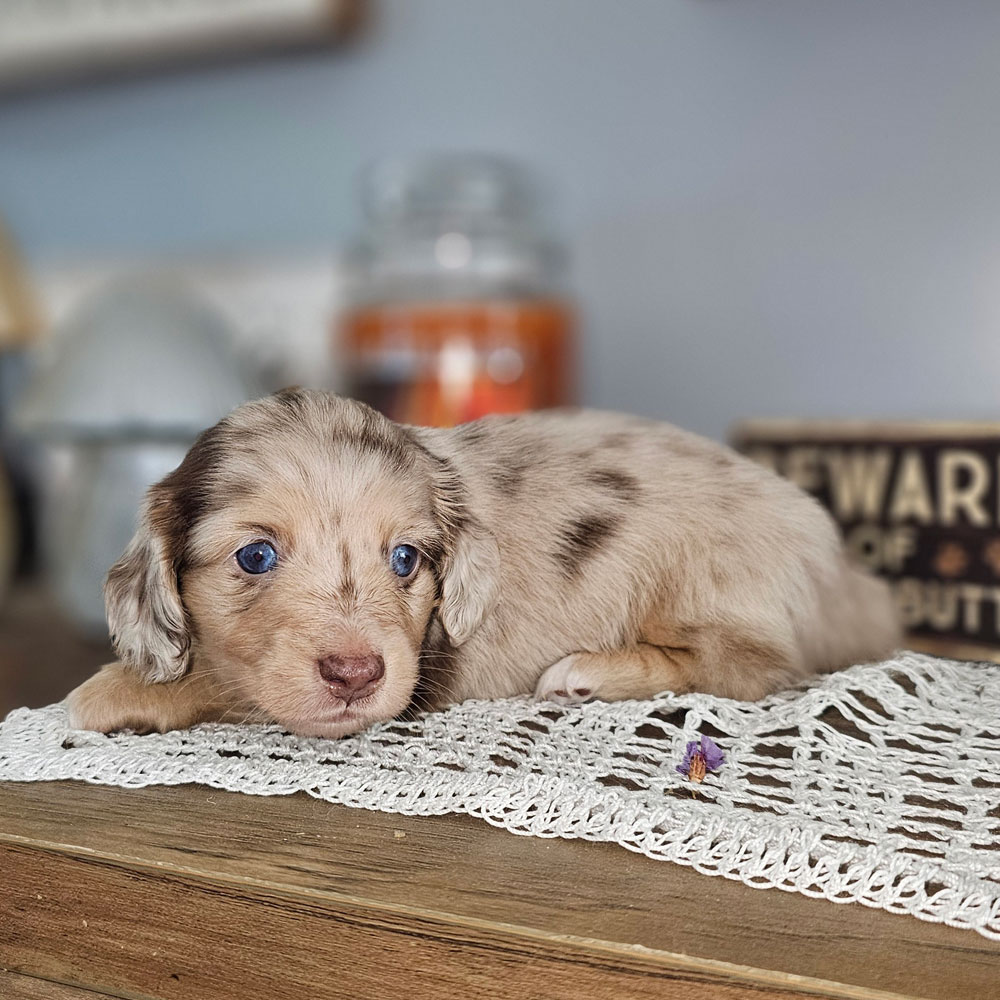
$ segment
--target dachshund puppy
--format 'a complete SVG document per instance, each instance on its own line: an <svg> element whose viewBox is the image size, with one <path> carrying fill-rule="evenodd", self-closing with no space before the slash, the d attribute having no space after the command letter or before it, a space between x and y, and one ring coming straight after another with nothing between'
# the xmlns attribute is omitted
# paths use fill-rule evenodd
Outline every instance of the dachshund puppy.
<svg viewBox="0 0 1000 1000"><path fill-rule="evenodd" d="M147 492L135 537L106 580L107 614L120 662L105 668L69 695L70 722L79 729L165 731L208 720L273 722L302 735L338 737L405 713L465 700L528 694L561 703L646 697L666 689L755 700L806 676L885 656L900 636L887 586L847 563L834 524L818 503L790 483L721 445L654 421L585 411L488 418L447 430L399 426L357 401L317 392L290 390L240 407L201 435L179 467Z"/></svg>

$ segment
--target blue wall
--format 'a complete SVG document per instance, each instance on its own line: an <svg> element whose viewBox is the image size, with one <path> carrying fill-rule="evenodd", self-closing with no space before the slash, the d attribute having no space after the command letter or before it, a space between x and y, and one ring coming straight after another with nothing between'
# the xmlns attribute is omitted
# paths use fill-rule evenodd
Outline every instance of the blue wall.
<svg viewBox="0 0 1000 1000"><path fill-rule="evenodd" d="M247 248L314 248L343 242L356 224L355 179L359 165L382 153L443 147L495 149L533 161L560 184L562 217L575 246L577 284L586 317L586 399L596 405L641 410L720 436L732 419L749 414L1000 416L1000 5L993 0L445 0L375 0L372 29L345 50L6 99L0 102L0 209L32 257Z"/></svg>

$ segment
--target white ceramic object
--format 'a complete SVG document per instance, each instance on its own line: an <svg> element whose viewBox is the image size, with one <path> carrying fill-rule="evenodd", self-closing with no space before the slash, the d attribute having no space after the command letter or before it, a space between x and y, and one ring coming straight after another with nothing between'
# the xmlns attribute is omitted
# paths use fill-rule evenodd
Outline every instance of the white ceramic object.
<svg viewBox="0 0 1000 1000"><path fill-rule="evenodd" d="M41 548L45 566L62 609L81 625L95 631L105 628L102 585L107 570L124 549L134 529L137 509L145 489L177 465L198 433L241 402L258 394L258 385L245 373L232 347L232 332L221 316L179 282L151 277L115 281L86 302L57 331L48 361L37 372L14 412L19 430L41 446Z"/></svg>
<svg viewBox="0 0 1000 1000"><path fill-rule="evenodd" d="M234 356L232 332L222 316L178 281L149 277L115 281L92 296L57 329L49 361L41 368L17 407L17 423L24 431L50 440L132 436L194 435L240 402L255 389Z"/></svg>

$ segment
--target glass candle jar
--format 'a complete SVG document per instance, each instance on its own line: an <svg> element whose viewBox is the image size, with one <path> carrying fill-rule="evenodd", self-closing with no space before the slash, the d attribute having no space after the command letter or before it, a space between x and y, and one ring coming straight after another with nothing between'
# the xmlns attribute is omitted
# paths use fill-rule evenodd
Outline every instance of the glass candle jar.
<svg viewBox="0 0 1000 1000"><path fill-rule="evenodd" d="M543 224L539 189L532 174L517 164L491 155L452 154L378 163L364 177L364 206L368 225L347 253L347 308L339 321L339 352L347 383L344 390L399 421L443 426L468 421L488 413L513 412L574 402L574 319L564 291L565 252Z"/></svg>

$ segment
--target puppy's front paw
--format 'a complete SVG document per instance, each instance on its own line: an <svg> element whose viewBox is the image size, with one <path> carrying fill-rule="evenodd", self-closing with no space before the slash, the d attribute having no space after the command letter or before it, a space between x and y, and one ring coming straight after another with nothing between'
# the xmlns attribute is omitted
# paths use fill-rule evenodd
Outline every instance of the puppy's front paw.
<svg viewBox="0 0 1000 1000"><path fill-rule="evenodd" d="M549 701L564 705L580 704L595 697L597 679L587 675L585 654L575 653L564 657L546 669L540 678L535 690L535 699Z"/></svg>
<svg viewBox="0 0 1000 1000"><path fill-rule="evenodd" d="M123 729L132 729L138 732L163 731L167 726L162 707L143 682L119 663L104 667L96 674L71 692L66 699L70 728L108 733Z"/></svg>

